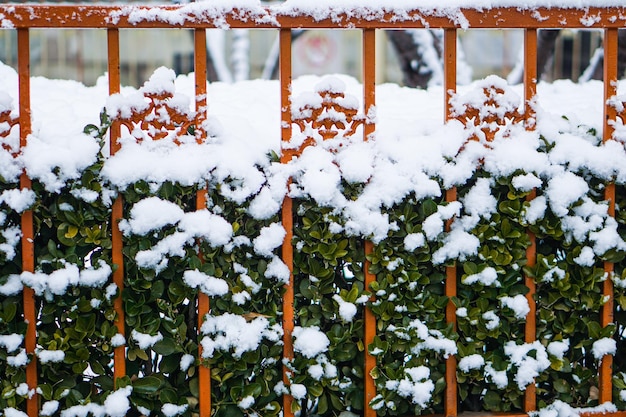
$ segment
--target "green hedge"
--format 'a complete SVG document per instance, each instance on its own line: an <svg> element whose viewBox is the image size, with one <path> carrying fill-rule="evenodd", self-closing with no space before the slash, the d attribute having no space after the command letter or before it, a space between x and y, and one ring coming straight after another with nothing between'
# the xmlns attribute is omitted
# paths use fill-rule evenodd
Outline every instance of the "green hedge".
<svg viewBox="0 0 626 417"><path fill-rule="evenodd" d="M565 160L550 158L569 134L602 147L595 133L563 120L556 138L539 132L529 140L521 126L507 126L492 144L472 142L442 159L440 167L458 168L460 174L452 179L429 167L414 167L422 176L387 200L371 195L387 174L383 169L357 178L347 175L342 159L364 145L353 139L340 149L332 143L304 150L302 157L282 166L273 154L249 167L261 181L251 189L247 179L224 174L217 161L194 181L143 179L124 184L114 183L104 173L112 158L99 151L92 162L71 179L55 172L64 181L61 190L50 189L46 182L33 178L31 207L35 220L36 274L21 273L21 248L14 236L20 222L20 210L6 198L0 205L0 293L0 337L25 335L20 283L33 287L36 293L39 391L44 415L81 416L85 413L119 415L195 416L198 411L198 365L211 367L212 401L216 416L269 416L281 413L282 395L289 392L300 415L336 416L345 411L360 414L364 408L364 352L375 355L374 377L378 394L370 404L381 416L443 413L445 358L457 354L460 410L521 411L526 383L536 377L539 408L561 401L577 407L596 406L599 360L594 355L595 341L608 338L616 342L614 369L614 403L622 410L626 404L626 380L624 335L626 299L623 243L601 248L596 233L607 229L626 239L625 186L618 180L616 226L606 214L603 190L611 177ZM279 209L288 176L293 200L294 237L295 351L293 361L283 361L282 305L286 267L279 258L283 232ZM0 409L7 415L24 407L26 397L24 361L16 360L24 345L12 346L6 337L0 344ZM111 203L116 196L123 200L124 289L125 339L118 335L112 301L121 294L111 282L111 271L121 267L111 260ZM546 161L547 169L524 171L524 160L514 167L498 167L498 145L507 141L531 140L533 155ZM615 325L601 328L603 261L615 262ZM524 345L526 274L537 283L537 343ZM446 323L445 267L457 265L457 328ZM338 178L336 190L312 189L306 161L323 156L326 163L318 172ZM584 182L588 188L564 203L551 196L560 178ZM402 158L371 142L367 148L373 155L372 166L399 167ZM113 382L113 348L127 344L127 376ZM365 346L363 312L367 305L376 317L377 336L371 345ZM84 131L103 148L110 121L104 112L99 126L90 125ZM365 241L376 243L368 259L376 279L369 289L364 286ZM209 294L211 311L198 329L197 302L199 291ZM528 266L529 230L537 237L537 265ZM161 209L153 224L143 224L140 217L150 203ZM17 177L0 176L0 193L17 191ZM196 212L196 195L207 189L208 209ZM532 187L521 185L521 177L538 183L536 199L528 199ZM446 202L444 189L457 188L458 202ZM474 133L452 122L455 134L469 137ZM210 136L205 146L219 148L219 136ZM357 214L366 206L373 226ZM212 226L198 229L197 214ZM289 370L287 384L283 383L283 365Z"/></svg>

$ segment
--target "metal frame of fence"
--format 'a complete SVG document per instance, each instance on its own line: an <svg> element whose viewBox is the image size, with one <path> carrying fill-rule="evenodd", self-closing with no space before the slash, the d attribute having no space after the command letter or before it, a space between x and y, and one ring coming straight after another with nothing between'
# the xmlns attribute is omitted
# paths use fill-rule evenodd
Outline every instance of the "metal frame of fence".
<svg viewBox="0 0 626 417"><path fill-rule="evenodd" d="M457 30L466 24L470 28L495 28L524 29L524 123L528 129L533 129L535 115L531 103L536 93L537 30L544 28L570 28L589 27L604 30L604 118L603 137L605 141L612 137L613 129L610 122L617 117L616 110L607 104L607 99L617 94L617 49L618 29L626 26L626 7L552 8L524 9L520 8L460 9L453 14L419 9L400 15L389 11L372 18L338 13L321 21L304 14L282 14L271 8L261 8L265 18L261 21L241 10L231 10L223 13L221 23L200 11L179 6L25 5L0 5L1 27L17 29L18 35L19 111L20 147L24 147L31 131L29 33L30 28L99 28L107 31L109 94L120 92L120 53L119 28L194 28L195 103L200 115L206 116L207 99L206 78L206 29L226 24L229 28L263 28L280 30L281 141L288 142L293 134L290 107L291 73L291 30L299 28L358 29L362 31L364 103L365 114L375 103L375 29L440 28L444 30L444 120L452 118L449 99L456 90L456 51ZM287 233L282 248L282 258L291 271L291 282L287 284L283 304L284 356L293 359L292 332L294 326L293 295L293 234L292 201L286 197L282 207L282 221ZM33 213L27 210L21 217L22 235L23 270L34 272ZM36 337L35 295L32 289L24 288L24 317L28 325L25 342L27 354L35 353ZM457 417L456 357L450 356L446 362L445 416ZM612 401L612 356L607 355L602 360L599 378L599 403ZM208 417L212 414L210 369L200 365L200 417ZM535 283L531 277L525 277L525 283L531 291L527 295L530 307L525 326L525 342L534 342L536 335ZM112 227L113 261L118 266L113 275L114 283L123 290L124 276L121 233L117 227ZM375 358L365 349L365 398L366 404L376 396L374 380L370 374L375 365ZM601 312L601 325L606 326L613 322L613 283L605 279L603 292L608 299ZM118 346L114 352L114 378L125 376L125 346ZM366 307L365 316L365 345L371 344L377 331L374 315ZM457 266L447 266L445 294L450 297L456 296ZM532 384L526 388L523 410L529 412L536 409L536 387ZM31 390L37 387L37 364L33 354L27 371L27 384ZM113 155L119 149L120 123L114 123L111 129L110 151ZM208 296L200 293L198 307L199 327L210 308ZM118 331L124 335L124 311L121 296L115 300ZM130 21L130 11L145 11L149 9L154 12L155 20ZM27 399L27 413L29 417L37 417L39 412L38 394ZM609 214L615 216L615 185L606 186L605 199L609 201ZM114 225L123 217L122 202L119 197L113 205L111 221ZM528 231L531 244L527 250L528 266L536 263L535 237ZM455 305L450 301L446 309L447 323L456 323ZM179 12L185 17L175 24L160 16ZM364 141L375 129L375 124L369 119L363 129ZM284 415L290 417L292 397L284 395ZM364 264L366 288L376 279ZM30 188L32 182L24 172L20 181L20 188ZM206 193L200 192L197 197L197 208L206 206ZM455 188L446 191L446 201L456 201ZM376 411L366 406L365 417L376 417ZM613 263L604 262L605 272L613 272ZM366 242L365 253L373 253L373 243ZM626 411L607 413L615 417L626 417ZM284 153L281 160L285 163L289 153ZM526 415L510 413L506 417Z"/></svg>

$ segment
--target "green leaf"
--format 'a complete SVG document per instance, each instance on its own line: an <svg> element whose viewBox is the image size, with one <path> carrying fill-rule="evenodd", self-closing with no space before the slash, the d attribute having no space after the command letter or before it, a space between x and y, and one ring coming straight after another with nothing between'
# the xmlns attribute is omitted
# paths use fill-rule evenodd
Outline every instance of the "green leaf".
<svg viewBox="0 0 626 417"><path fill-rule="evenodd" d="M564 394L564 393L568 393L570 389L569 384L563 379L556 379L553 384L554 389L558 392Z"/></svg>
<svg viewBox="0 0 626 417"><path fill-rule="evenodd" d="M189 387L191 395L195 397L199 397L200 396L199 389L199 379L200 378L196 377L189 381Z"/></svg>
<svg viewBox="0 0 626 417"><path fill-rule="evenodd" d="M308 386L307 389L308 393L312 395L311 396L315 397L319 397L323 394L323 390L324 391L322 387L319 383L315 383Z"/></svg>
<svg viewBox="0 0 626 417"><path fill-rule="evenodd" d="M10 322L14 319L17 312L17 304L13 303L5 303L3 306L3 320L6 322Z"/></svg>
<svg viewBox="0 0 626 417"><path fill-rule="evenodd" d="M262 388L261 384L257 383L253 383L249 384L244 387L242 397L251 396L255 398L259 397L260 396L262 392Z"/></svg>
<svg viewBox="0 0 626 417"><path fill-rule="evenodd" d="M498 392L489 390L486 394L485 393L484 400L485 408L488 410L498 410L501 402L501 396Z"/></svg>
<svg viewBox="0 0 626 417"><path fill-rule="evenodd" d="M178 404L178 399L179 397L174 389L168 388L167 389L163 389L159 394L159 400L163 403L167 403Z"/></svg>
<svg viewBox="0 0 626 417"><path fill-rule="evenodd" d="M322 395L319 397L318 404L318 410L317 410L319 415L325 415L328 410L328 398L326 395Z"/></svg>
<svg viewBox="0 0 626 417"><path fill-rule="evenodd" d="M47 401L52 400L53 390L51 385L47 384L42 384L38 385L38 388L41 392L42 397Z"/></svg>
<svg viewBox="0 0 626 417"><path fill-rule="evenodd" d="M132 383L133 391L139 394L152 394L158 391L162 383L160 379L156 377L152 376L145 376L147 377L140 378L136 380Z"/></svg>
<svg viewBox="0 0 626 417"><path fill-rule="evenodd" d="M170 337L165 337L153 345L152 349L157 353L164 356L173 354L174 353L182 351L181 347Z"/></svg>

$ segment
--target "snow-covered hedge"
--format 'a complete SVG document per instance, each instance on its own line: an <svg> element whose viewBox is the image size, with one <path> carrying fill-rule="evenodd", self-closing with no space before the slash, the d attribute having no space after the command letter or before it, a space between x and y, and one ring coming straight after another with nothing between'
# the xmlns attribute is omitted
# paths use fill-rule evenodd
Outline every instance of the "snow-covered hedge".
<svg viewBox="0 0 626 417"><path fill-rule="evenodd" d="M255 145L254 128L250 138L219 126L219 116L178 135L152 141L153 129L123 131L121 151L110 157L106 141L111 119L147 109L144 94L172 94L169 104L191 120L190 101L176 90L173 72L160 69L139 93L128 90L107 100L105 112L82 132L71 124L35 131L16 159L17 128L0 140L0 243L0 408L7 417L19 416L29 395L24 368L30 359L25 352L21 296L24 285L35 289L38 313L37 352L42 415L116 417L126 415L192 416L198 411L198 365L211 367L213 405L218 416L279 415L284 393L294 396L294 407L305 415L332 415L363 410L364 351L376 356L375 380L378 394L370 404L381 415L443 413L445 360L450 354L458 357L459 398L462 410L521 410L525 386L536 379L539 408L597 406L598 368L604 354L614 354L614 403L622 410L626 402L625 343L626 272L624 268L626 153L620 139L602 144L595 129L538 108L535 132L509 120L503 127L492 125L494 139L488 143L475 125L431 123L413 134L394 125L406 122L387 117L380 105L377 136L368 142L342 135L306 148L298 158L281 165L274 150ZM282 295L290 273L279 256L285 233L280 220L281 203L287 194L294 200L294 281L296 324L293 334L294 359L283 360ZM123 234L125 283L123 294L126 335L117 332L112 300L121 295L112 281L111 207L117 195L124 200ZM479 104L490 90L501 105L519 108L519 97L503 80L490 77L454 98L455 111ZM32 208L35 220L36 273L21 272L20 213ZM458 264L457 329L446 323L444 284L446 265ZM524 322L529 309L523 275L533 276L537 285L537 343L524 343ZM615 281L615 325L601 328L602 284L607 278ZM127 376L114 387L112 364L113 348L127 346ZM377 321L377 336L369 347L363 341L363 310L369 306ZM375 243L369 260L377 281L368 289L363 284L364 241ZM198 330L196 302L199 291L210 296L211 312ZM612 180L619 186L615 219L609 215L603 189ZM528 231L537 237L537 265L527 266ZM32 191L19 189L19 174L24 168L33 181ZM294 99L294 118L303 102L315 107L315 94ZM320 88L339 90L346 87L340 79L324 79ZM294 127L294 145L315 133ZM207 207L196 210L196 194L207 189ZM458 202L445 202L445 189L457 188ZM605 259L617 264L610 277L602 271ZM9 95L0 95L0 110L13 107ZM199 144L193 133L203 128L209 135ZM480 111L498 113L500 108L483 106ZM283 365L289 369L288 382L283 382ZM245 91L255 95L254 82ZM157 112L147 117L171 117Z"/></svg>

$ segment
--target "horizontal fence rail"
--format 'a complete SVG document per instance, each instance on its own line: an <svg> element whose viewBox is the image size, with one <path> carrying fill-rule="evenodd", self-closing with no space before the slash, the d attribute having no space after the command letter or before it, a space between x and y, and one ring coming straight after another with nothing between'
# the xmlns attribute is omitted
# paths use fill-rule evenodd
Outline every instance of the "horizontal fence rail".
<svg viewBox="0 0 626 417"><path fill-rule="evenodd" d="M30 99L29 30L35 28L99 28L107 31L109 92L112 96L120 93L120 29L147 28L186 28L194 30L195 94L195 118L187 120L198 128L206 121L208 103L206 79L206 30L212 28L278 29L280 42L280 91L281 137L284 147L280 162L286 164L300 156L308 143L295 151L288 146L301 123L312 122L295 120L292 112L291 31L298 28L357 29L362 31L363 65L363 115L354 115L362 124L360 131L365 142L374 136L376 128L375 118L368 115L375 109L376 29L432 28L443 29L444 95L445 121L484 122L477 114L456 114L451 103L456 94L457 30L491 28L524 29L524 103L521 111L505 115L531 132L536 126L535 106L537 69L536 64L537 30L549 28L595 28L604 30L604 141L612 140L617 111L608 101L617 94L618 29L626 26L626 7L553 8L419 9L409 11L389 8L379 10L358 7L350 13L330 10L320 15L284 5L239 9L212 7L208 2L176 6L32 5L0 4L0 27L18 32L19 116L13 123L19 126L20 149L25 147L32 132ZM379 279L372 264L378 245L369 238L358 243L362 256L352 264L360 266L365 291L373 292L363 313L362 358L362 385L363 409L353 411L367 417L375 417L381 408L368 406L377 396L377 357L371 348L382 333L372 308L377 299L373 286ZM128 220L129 203L120 194L112 204L109 222L113 270L111 279L118 290L113 303L115 333L130 337L128 310L134 302L125 299L137 268L126 253L125 238L119 225ZM297 208L302 203L285 196L281 211L281 221L286 233L281 248L281 259L290 271L281 299L282 356L288 360L294 360L293 334L301 317L293 305L300 305L294 294L294 275L304 273L294 270L295 235L302 226ZM31 417L41 416L44 391L38 388L46 381L37 358L40 317L37 306L45 301L26 285L23 290L23 321L26 325L24 349L30 360L25 369L25 381L29 392L24 403L15 406ZM527 290L524 294L530 309L525 318L523 342L531 344L537 340L537 291L535 277L528 274L537 264L537 235L528 227L524 280ZM197 359L197 412L200 417L215 415L220 404L212 404L212 392L218 392L225 377ZM453 333L458 328L458 307L453 301L461 297L459 285L462 265L452 262L444 265L445 323ZM37 272L37 238L31 209L21 213L21 272ZM458 354L445 356L443 413L448 417L459 416ZM602 404L613 402L614 357L606 354L599 367L597 403ZM124 342L115 346L112 361L114 389L124 388L131 351ZM199 290L190 314L198 331L206 324L207 315L216 309L215 300ZM611 279L604 279L601 292L605 298L600 315L602 328L615 324L614 288ZM142 120L125 120L113 118L108 131L111 157L122 147L118 141L128 123L141 124ZM536 386L532 383L525 388L523 404L505 415L524 415L538 409ZM208 185L193 192L193 210L205 210L212 191ZM608 202L609 215L615 217L616 184L606 183L603 199ZM291 416L298 412L292 393L281 393L283 416ZM458 189L451 187L445 190L444 203L453 204L459 200ZM26 191L34 187L25 171L20 178L19 188ZM280 374L285 386L289 386L292 369L284 365ZM586 416L599 413L625 417L625 411L584 411ZM603 270L608 276L615 271L614 262L604 261ZM206 139L207 133L199 128L194 134L198 143ZM199 265L210 262L209 255L198 252ZM198 343L196 358L202 358L205 347ZM524 198L529 202L537 197L537 189ZM148 391L154 388L147 383L134 389ZM446 220L445 230L450 232L454 221ZM317 128L318 132L330 130L325 126ZM150 410L170 415L164 410Z"/></svg>
<svg viewBox="0 0 626 417"><path fill-rule="evenodd" d="M534 7L530 8L518 7L465 8L461 7L448 7L407 10L399 7L395 10L393 6L380 8L354 7L348 14L340 7L320 12L314 8L310 11L305 8L280 6L239 8L228 6L194 3L180 6L138 6L134 5L90 6L40 5L34 4L26 6L0 5L0 11L3 15L3 26L17 28L45 28L56 27L79 28L262 28L346 28L363 29L367 28L384 29L419 28L521 28L622 28L626 19L626 7L588 7L582 8ZM80 14L80 20L75 17Z"/></svg>

